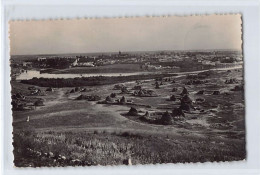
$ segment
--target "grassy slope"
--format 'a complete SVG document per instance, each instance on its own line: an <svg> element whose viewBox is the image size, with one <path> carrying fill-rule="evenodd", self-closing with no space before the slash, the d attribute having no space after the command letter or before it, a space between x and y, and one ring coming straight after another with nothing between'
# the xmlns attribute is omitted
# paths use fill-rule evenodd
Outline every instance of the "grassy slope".
<svg viewBox="0 0 260 175"><path fill-rule="evenodd" d="M44 132L36 133L23 132L14 135L15 159L15 166L53 166L76 165L71 161L61 161L53 162L58 158L50 158L43 155L46 153L53 152L56 157L59 155L66 157L66 160L71 160L80 159L80 164L93 165L121 165L125 159L131 158L133 164L146 164L188 162L224 161L235 160L242 160L245 156L245 149L241 142L231 142L219 140L204 139L193 137L178 137L149 135L149 136L142 134L130 134L126 132L122 133L100 133L96 132L92 133L79 132L81 133L67 132ZM41 152L40 156L28 151L28 148Z"/></svg>
<svg viewBox="0 0 260 175"><path fill-rule="evenodd" d="M32 111L14 111L13 115L14 119L14 144L15 166L51 166L74 165L94 165L98 164L105 165L109 163L115 165L122 164L123 160L131 156L133 164L151 163L202 162L208 161L241 160L245 158L245 145L243 134L239 137L230 137L226 138L222 136L230 136L232 131L236 135L236 130L219 130L216 132L211 128L201 130L178 128L174 127L154 126L135 122L124 118L120 114L129 110L128 106L104 106L89 102L72 100L80 93L65 95L65 93L69 88L56 89L54 92L48 92L47 96L44 96L46 106L38 108ZM135 98L133 101L152 105L151 106L155 107L159 104L165 103L172 104L165 99L170 93L172 86L180 87L185 80L183 79L178 79L178 83L169 86L163 85L161 89L156 90L160 95L160 97L152 98ZM219 104L230 107L229 103L236 102L243 102L243 96L239 96L240 92L228 97L222 95L218 96L205 96L203 97L212 102L211 106L215 106ZM28 147L43 154L51 151L56 155L60 155L64 156L68 159L79 159L81 163L74 164L69 161L63 162L54 161L58 158L52 158L41 156L37 156L35 153L28 151ZM113 85L92 88L90 93L99 94L104 98L112 92ZM208 123L226 122L226 120L239 120L230 116L236 116L236 109L230 113L221 114L222 118L211 118ZM14 91L19 91L26 92L28 86L20 83L14 83ZM200 86L189 86L188 89L192 89L196 91L204 88ZM145 87L150 88L154 87L154 82L147 82ZM236 129L240 131L244 131L244 119L241 120L242 127ZM213 80L222 87L223 80ZM30 118L30 122L25 122L28 115ZM241 112L238 117L245 116ZM124 96L130 98L129 94Z"/></svg>

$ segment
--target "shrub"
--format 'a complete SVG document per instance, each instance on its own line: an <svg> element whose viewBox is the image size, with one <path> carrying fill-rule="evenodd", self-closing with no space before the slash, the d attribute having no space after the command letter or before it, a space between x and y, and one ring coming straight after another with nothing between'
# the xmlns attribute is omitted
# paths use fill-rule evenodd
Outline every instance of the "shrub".
<svg viewBox="0 0 260 175"><path fill-rule="evenodd" d="M160 120L162 124L167 125L173 124L172 123L172 116L171 115L167 110L162 116Z"/></svg>

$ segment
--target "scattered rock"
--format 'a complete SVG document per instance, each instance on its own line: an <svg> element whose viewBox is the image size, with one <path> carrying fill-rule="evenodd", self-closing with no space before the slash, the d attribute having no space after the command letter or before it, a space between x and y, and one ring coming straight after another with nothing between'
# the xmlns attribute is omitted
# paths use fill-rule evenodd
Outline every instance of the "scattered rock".
<svg viewBox="0 0 260 175"><path fill-rule="evenodd" d="M115 93L111 93L110 96L111 98L115 98L116 96L116 94Z"/></svg>
<svg viewBox="0 0 260 175"><path fill-rule="evenodd" d="M204 94L204 90L201 90L197 92L197 95L203 95Z"/></svg>
<svg viewBox="0 0 260 175"><path fill-rule="evenodd" d="M86 92L87 90L88 89L85 88L81 89L80 93L81 92Z"/></svg>
<svg viewBox="0 0 260 175"><path fill-rule="evenodd" d="M182 104L181 105L179 108L185 111L190 111L191 108L189 104L184 104L186 103Z"/></svg>
<svg viewBox="0 0 260 175"><path fill-rule="evenodd" d="M192 104L192 101L190 97L186 94L187 95L184 95L181 99L181 104Z"/></svg>
<svg viewBox="0 0 260 175"><path fill-rule="evenodd" d="M160 120L162 124L167 125L171 125L172 123L172 118L171 114L167 111L164 113L163 114Z"/></svg>
<svg viewBox="0 0 260 175"><path fill-rule="evenodd" d="M174 117L179 117L180 116L185 117L185 115L181 108L175 108L174 110L173 108L172 115Z"/></svg>
<svg viewBox="0 0 260 175"><path fill-rule="evenodd" d="M233 91L244 91L244 86L242 85L238 85L236 86L232 89L230 90Z"/></svg>
<svg viewBox="0 0 260 175"><path fill-rule="evenodd" d="M107 96L105 100L105 101L109 103L113 103L115 101L109 96Z"/></svg>
<svg viewBox="0 0 260 175"><path fill-rule="evenodd" d="M189 94L188 89L187 91L186 87L183 87L183 91L182 91L181 95L185 95Z"/></svg>
<svg viewBox="0 0 260 175"><path fill-rule="evenodd" d="M196 101L197 103L201 103L205 102L205 99L203 98L197 98Z"/></svg>
<svg viewBox="0 0 260 175"><path fill-rule="evenodd" d="M211 95L220 95L220 91L213 91L213 94Z"/></svg>
<svg viewBox="0 0 260 175"><path fill-rule="evenodd" d="M131 107L128 113L127 114L127 115L134 116L138 116L138 112L136 108Z"/></svg>
<svg viewBox="0 0 260 175"><path fill-rule="evenodd" d="M97 95L81 95L77 97L76 100L81 100L96 101L101 100L101 97Z"/></svg>
<svg viewBox="0 0 260 175"><path fill-rule="evenodd" d="M14 95L12 95L12 99L23 100L25 99L25 97L22 93L18 93Z"/></svg>
<svg viewBox="0 0 260 175"><path fill-rule="evenodd" d="M196 116L192 116L191 119L197 119L199 117Z"/></svg>
<svg viewBox="0 0 260 175"><path fill-rule="evenodd" d="M126 87L122 84L118 84L114 85L114 88L112 89L116 90L120 90L124 87Z"/></svg>
<svg viewBox="0 0 260 175"><path fill-rule="evenodd" d="M229 96L231 94L227 92L222 93L226 96Z"/></svg>
<svg viewBox="0 0 260 175"><path fill-rule="evenodd" d="M208 83L208 80L190 80L185 83L187 85L195 85Z"/></svg>
<svg viewBox="0 0 260 175"><path fill-rule="evenodd" d="M176 101L176 99L175 95L171 95L170 100L171 101Z"/></svg>
<svg viewBox="0 0 260 175"><path fill-rule="evenodd" d="M138 86L134 86L133 89L134 90L141 90L142 88L139 84Z"/></svg>
<svg viewBox="0 0 260 175"><path fill-rule="evenodd" d="M126 103L126 100L124 96L123 95L119 102L122 104Z"/></svg>
<svg viewBox="0 0 260 175"><path fill-rule="evenodd" d="M171 92L177 92L177 88L175 87L174 87Z"/></svg>
<svg viewBox="0 0 260 175"><path fill-rule="evenodd" d="M128 103L133 103L133 100L129 99L125 101Z"/></svg>
<svg viewBox="0 0 260 175"><path fill-rule="evenodd" d="M122 87L121 89L121 93L130 93L130 91L126 88L128 87Z"/></svg>
<svg viewBox="0 0 260 175"><path fill-rule="evenodd" d="M36 87L32 86L28 87L28 90L36 90Z"/></svg>
<svg viewBox="0 0 260 175"><path fill-rule="evenodd" d="M155 89L159 89L160 87L159 88L159 84L156 80L155 87Z"/></svg>
<svg viewBox="0 0 260 175"><path fill-rule="evenodd" d="M238 83L238 80L235 78L230 78L232 79L227 79L225 82L225 84L234 84Z"/></svg>
<svg viewBox="0 0 260 175"><path fill-rule="evenodd" d="M80 90L80 88L79 87L75 87L75 92L81 91Z"/></svg>
<svg viewBox="0 0 260 175"><path fill-rule="evenodd" d="M53 92L54 90L54 89L50 87L46 89L46 91Z"/></svg>
<svg viewBox="0 0 260 175"><path fill-rule="evenodd" d="M149 119L150 115L150 114L147 110L146 113L145 112L144 117L148 117Z"/></svg>
<svg viewBox="0 0 260 175"><path fill-rule="evenodd" d="M190 109L195 109L192 104L193 103L190 97L186 94L187 95L184 95L181 99L181 104L179 108L186 111L190 111Z"/></svg>
<svg viewBox="0 0 260 175"><path fill-rule="evenodd" d="M154 97L159 96L152 90L140 89L142 90L136 91L132 94L135 96L144 97Z"/></svg>
<svg viewBox="0 0 260 175"><path fill-rule="evenodd" d="M43 100L41 99L40 99L35 102L34 103L35 106L44 106Z"/></svg>

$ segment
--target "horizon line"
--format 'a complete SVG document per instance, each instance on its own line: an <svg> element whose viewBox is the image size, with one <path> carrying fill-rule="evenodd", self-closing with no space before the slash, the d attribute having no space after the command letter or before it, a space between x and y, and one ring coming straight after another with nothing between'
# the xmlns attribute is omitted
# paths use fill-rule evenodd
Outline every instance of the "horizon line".
<svg viewBox="0 0 260 175"><path fill-rule="evenodd" d="M170 52L176 51L197 52L201 52L205 51L203 52L210 51L242 51L242 49L198 49L184 50L178 49L180 50L155 50L139 51L121 51L121 53L125 53L142 52L167 52L172 51ZM57 53L49 54L45 53L44 55L44 53L40 54L13 54L15 55L10 54L10 56L34 56L39 55L39 56L43 55L41 56L52 55L66 55L83 54L100 54L107 53L105 54L112 53L118 53L120 50L116 51L110 51L104 52L106 51L102 52L103 51L99 52L86 52L70 53Z"/></svg>

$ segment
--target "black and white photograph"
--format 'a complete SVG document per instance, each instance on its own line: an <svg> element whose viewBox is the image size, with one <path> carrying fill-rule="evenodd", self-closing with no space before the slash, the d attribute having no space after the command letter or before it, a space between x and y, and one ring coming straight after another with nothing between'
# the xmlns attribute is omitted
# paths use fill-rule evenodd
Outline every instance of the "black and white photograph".
<svg viewBox="0 0 260 175"><path fill-rule="evenodd" d="M12 116L12 127L14 166L21 167L116 166L120 165L131 166L153 164L165 164L245 161L247 156L246 143L244 77L242 14L209 14L205 15L136 17L47 20L15 20L9 21L11 98Z"/></svg>

